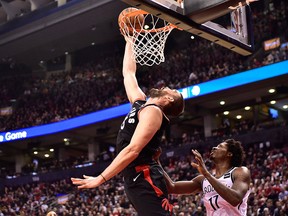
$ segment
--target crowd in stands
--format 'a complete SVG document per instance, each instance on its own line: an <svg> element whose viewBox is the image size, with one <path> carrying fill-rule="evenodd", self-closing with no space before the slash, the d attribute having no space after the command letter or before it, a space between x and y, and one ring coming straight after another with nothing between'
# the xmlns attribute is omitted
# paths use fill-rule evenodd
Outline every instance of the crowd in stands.
<svg viewBox="0 0 288 216"><path fill-rule="evenodd" d="M1 88L0 103L0 108L11 107L11 112L6 112L5 115L0 116L0 131L5 131L39 125L63 120L127 102L122 83L121 70L123 54L120 48L122 40L117 49L103 55L95 54L95 60L76 67L71 71L40 78L36 78L31 75L7 77L2 77L0 83ZM278 49L268 52L263 52L252 57L244 57L237 54L201 38L191 41L184 41L180 44L167 44L166 62L158 66L153 67L153 74L148 67L139 68L139 82L144 91L153 87L160 87L166 85L175 88L179 88L206 81L269 64L288 59L288 49ZM255 41L261 44L265 39L277 36L281 36L281 40L287 41L287 2L283 1L275 1L274 8L265 8L264 12L253 8L255 32ZM284 31L275 31L275 22L278 28ZM169 49L170 46L174 47Z"/></svg>
<svg viewBox="0 0 288 216"><path fill-rule="evenodd" d="M73 185L69 179L65 179L54 182L39 182L11 187L5 187L0 196L0 216L9 215L13 216L20 215L29 215L33 216L44 215L49 211L53 210L59 215L79 216L82 215L92 216L96 215L103 216L130 216L137 215L133 207L128 201L124 191L121 174L95 189L83 190L79 190ZM246 155L245 165L250 169L252 178L251 187L251 192L248 202L248 216L283 216L288 215L288 162L287 154L288 150L285 144L279 149L273 147L268 145L250 144L252 145L245 145ZM197 175L197 171L189 164L193 159L192 154L185 151L181 154L172 156L162 155L161 159L163 167L173 180L189 180ZM202 194L195 195L170 195L170 201L174 206L174 211L177 216L193 216L206 215L202 200ZM213 165L209 158L209 153L212 147L204 145L198 150L202 152L208 169L213 173ZM190 143L189 145L194 148L195 146Z"/></svg>
<svg viewBox="0 0 288 216"><path fill-rule="evenodd" d="M63 120L127 102L127 100L123 87L121 71L123 53L119 49L115 52L110 53L95 60L76 67L71 71L40 78L30 75L12 76L6 75L0 79L0 108L13 107L12 114L0 116L0 132L4 131L44 124ZM121 176L118 176L96 189L79 191L72 185L69 179L50 183L41 182L32 184L22 185L16 188L6 188L0 194L0 216L9 215L44 215L50 210L54 210L59 215L67 215L132 216L137 214L125 196ZM288 50L279 48L272 51L259 53L250 57L242 57L217 45L203 39L199 39L185 43L185 47L169 49L169 44L165 63L153 68L153 73L146 67L140 68L139 74L140 78L139 82L145 91L153 87L167 85L173 88L179 88L270 64L288 59ZM251 170L252 177L251 192L249 202L248 215L255 216L266 215L277 216L288 215L288 192L287 149L274 149L267 147L251 146L246 149L247 157L245 165ZM259 3L262 7L254 8L253 15L256 46L260 49L260 45L265 40L279 35L284 41L288 41L288 3L284 0L273 0L273 6L266 7ZM181 216L190 216L205 215L205 210L200 195L191 195L179 196L171 195L170 199L174 206L175 214ZM177 157L163 158L163 164L166 170L174 180L192 179L197 173L190 165L191 154ZM36 171L45 172L50 172L56 169L68 169L88 159L84 157L74 161L55 161L51 164L43 165ZM244 122L235 133L241 131L246 132L247 127L251 127L250 122ZM201 132L194 131L193 144L201 139ZM192 139L183 134L182 141L188 145ZM206 153L207 167L213 169ZM32 163L30 167L23 168L29 172L35 168ZM14 70L10 63L6 71ZM217 131L215 136L224 136ZM228 132L233 135L233 130ZM202 152L208 152L206 148Z"/></svg>

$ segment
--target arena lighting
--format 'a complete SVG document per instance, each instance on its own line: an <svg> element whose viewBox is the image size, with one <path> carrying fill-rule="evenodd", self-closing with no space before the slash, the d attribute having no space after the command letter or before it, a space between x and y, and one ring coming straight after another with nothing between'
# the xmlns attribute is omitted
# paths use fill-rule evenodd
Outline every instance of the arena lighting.
<svg viewBox="0 0 288 216"><path fill-rule="evenodd" d="M24 128L17 130L12 131L8 131L0 133L0 143L24 139L27 139L38 136L42 136L65 131L80 127L105 121L111 119L126 115L129 112L131 105L129 103L118 106L106 109L69 119L54 123L28 128ZM288 60L281 62L250 70L236 74L213 80L199 84L196 86L190 86L179 90L183 95L184 99L188 99L205 95L235 87L263 80L282 75L288 74Z"/></svg>
<svg viewBox="0 0 288 216"><path fill-rule="evenodd" d="M270 104L276 104L276 102L277 101L274 100L270 101Z"/></svg>
<svg viewBox="0 0 288 216"><path fill-rule="evenodd" d="M225 101L220 101L220 105L225 105Z"/></svg>
<svg viewBox="0 0 288 216"><path fill-rule="evenodd" d="M224 111L223 113L224 115L228 115L229 113L229 111Z"/></svg>
<svg viewBox="0 0 288 216"><path fill-rule="evenodd" d="M243 117L241 115L237 115L236 117L237 119L241 119Z"/></svg>
<svg viewBox="0 0 288 216"><path fill-rule="evenodd" d="M90 162L87 163L75 165L75 168L79 168L91 166L94 164Z"/></svg>
<svg viewBox="0 0 288 216"><path fill-rule="evenodd" d="M276 90L272 88L273 89L269 89L268 92L272 94L272 92L273 94Z"/></svg>
<svg viewBox="0 0 288 216"><path fill-rule="evenodd" d="M250 106L246 106L244 109L247 111L251 109L251 107Z"/></svg>

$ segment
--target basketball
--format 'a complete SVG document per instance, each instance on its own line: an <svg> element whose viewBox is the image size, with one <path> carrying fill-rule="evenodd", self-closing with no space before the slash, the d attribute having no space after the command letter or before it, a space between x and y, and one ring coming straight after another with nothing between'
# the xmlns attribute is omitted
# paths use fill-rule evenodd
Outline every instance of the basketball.
<svg viewBox="0 0 288 216"><path fill-rule="evenodd" d="M130 7L125 9L119 14L118 18L118 22L121 32L122 32L124 28L128 28L129 29L129 33L130 35L133 31L133 29L137 30L141 30L142 27L145 19L143 14L138 13L136 12L140 10L139 9L132 7ZM128 15L131 13L135 13L136 14Z"/></svg>

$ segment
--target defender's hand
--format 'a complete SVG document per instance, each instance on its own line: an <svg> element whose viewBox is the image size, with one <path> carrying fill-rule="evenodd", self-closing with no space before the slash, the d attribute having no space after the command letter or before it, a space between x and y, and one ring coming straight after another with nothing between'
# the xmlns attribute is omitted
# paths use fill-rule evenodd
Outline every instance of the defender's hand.
<svg viewBox="0 0 288 216"><path fill-rule="evenodd" d="M192 150L192 154L193 153L195 157L196 163L194 162L191 163L192 166L198 170L198 172L205 176L205 175L210 172L208 172L203 159L200 153L196 150Z"/></svg>

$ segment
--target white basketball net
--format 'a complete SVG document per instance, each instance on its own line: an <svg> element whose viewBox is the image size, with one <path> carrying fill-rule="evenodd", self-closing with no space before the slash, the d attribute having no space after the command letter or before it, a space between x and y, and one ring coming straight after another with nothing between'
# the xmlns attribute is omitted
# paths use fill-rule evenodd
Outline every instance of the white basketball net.
<svg viewBox="0 0 288 216"><path fill-rule="evenodd" d="M138 15L131 17L123 17L119 26L123 25L120 28L121 33L127 37L133 45L133 57L135 61L141 65L151 66L155 64L159 65L161 63L165 61L164 52L165 44L168 37L171 32L175 27L166 21L147 13L143 11L146 14L143 14L144 18L144 22L140 26L141 20ZM133 15L133 11L131 14Z"/></svg>

